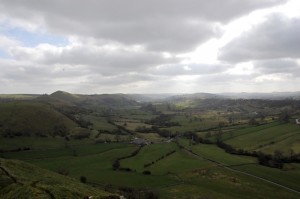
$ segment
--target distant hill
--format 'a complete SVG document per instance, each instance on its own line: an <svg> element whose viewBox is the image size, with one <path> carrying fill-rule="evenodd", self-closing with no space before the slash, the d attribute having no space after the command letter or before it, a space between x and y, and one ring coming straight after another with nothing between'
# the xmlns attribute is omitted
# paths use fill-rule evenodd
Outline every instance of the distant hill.
<svg viewBox="0 0 300 199"><path fill-rule="evenodd" d="M168 98L176 95L177 94L127 94L127 96L128 96L132 99L138 102L151 102L162 101L168 99Z"/></svg>
<svg viewBox="0 0 300 199"><path fill-rule="evenodd" d="M42 95L35 99L35 101L51 104L57 106L74 106L78 105L81 101L81 100L80 96L66 92L62 91L57 91L49 95L45 94L46 95Z"/></svg>
<svg viewBox="0 0 300 199"><path fill-rule="evenodd" d="M24 162L15 160L8 160L0 158L0 199L11 199L16 198L16 199L39 198L59 199L60 198L81 199L86 198L92 196L93 199L108 198L118 198L117 196L92 187L82 183L78 180L73 179L41 168L35 166Z"/></svg>
<svg viewBox="0 0 300 199"><path fill-rule="evenodd" d="M268 99L277 100L288 99L292 99L299 100L300 98L300 92L281 92L263 93L251 93L244 92L240 93L225 93L219 94L225 97L229 98L238 99L236 98L245 99Z"/></svg>
<svg viewBox="0 0 300 199"><path fill-rule="evenodd" d="M36 98L40 96L41 95L35 94L0 94L0 101L10 101L15 100L13 101L20 100L31 100Z"/></svg>
<svg viewBox="0 0 300 199"><path fill-rule="evenodd" d="M196 93L192 94L186 94L178 95L167 98L168 99L174 100L189 99L208 99L223 98L223 96L217 94L205 93Z"/></svg>
<svg viewBox="0 0 300 199"><path fill-rule="evenodd" d="M72 94L62 91L57 91L49 95L43 95L35 99L37 101L51 104L55 106L96 106L94 105L101 106L118 106L116 107L125 106L132 106L137 105L139 104L135 100L128 96L124 94L108 94L90 95Z"/></svg>
<svg viewBox="0 0 300 199"><path fill-rule="evenodd" d="M40 136L44 137L53 136L64 136L68 134L72 129L78 126L77 124L64 115L52 108L48 105L40 103L32 102L10 102L6 103L0 103L0 135L5 137L24 136Z"/></svg>
<svg viewBox="0 0 300 199"><path fill-rule="evenodd" d="M100 95L83 95L80 97L84 100L82 100L82 104L89 105L109 106L115 106L119 107L130 106L134 106L139 105L139 103L133 99L131 97L124 94L102 94Z"/></svg>

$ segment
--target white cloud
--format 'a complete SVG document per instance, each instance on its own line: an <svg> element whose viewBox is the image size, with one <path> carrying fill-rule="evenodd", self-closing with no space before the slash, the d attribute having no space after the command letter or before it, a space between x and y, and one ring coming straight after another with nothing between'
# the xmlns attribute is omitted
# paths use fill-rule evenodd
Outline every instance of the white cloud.
<svg viewBox="0 0 300 199"><path fill-rule="evenodd" d="M68 43L62 46L41 41L38 45L30 46L24 45L13 37L14 31L5 34L0 31L0 50L11 53L10 59L0 59L0 84L5 86L0 88L0 92L51 92L59 89L77 93L126 92L155 92L194 92L251 91L257 89L270 91L272 83L275 90L289 89L280 85L284 83L294 89L292 82L299 83L299 63L297 63L299 48L300 23L299 0L290 0L286 5L287 0L213 0L209 1L201 0L167 0L163 1L131 0L127 1L111 0L92 0L82 1L78 0L50 1L28 0L15 0L0 2L0 23L28 31L32 33L45 32L67 38Z"/></svg>
<svg viewBox="0 0 300 199"><path fill-rule="evenodd" d="M269 16L268 20L260 24L255 26L247 32L236 38L224 46L221 50L219 55L219 59L231 62L242 62L252 60L268 59L281 58L299 58L299 54L300 48L298 44L300 41L300 18L288 18L281 14L276 14L276 13Z"/></svg>

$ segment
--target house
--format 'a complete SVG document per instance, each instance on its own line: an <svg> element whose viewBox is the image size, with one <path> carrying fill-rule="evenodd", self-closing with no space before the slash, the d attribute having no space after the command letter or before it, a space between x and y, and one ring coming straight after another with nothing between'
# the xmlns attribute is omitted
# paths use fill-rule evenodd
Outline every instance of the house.
<svg viewBox="0 0 300 199"><path fill-rule="evenodd" d="M299 118L297 119L296 120L296 124L300 125L300 118Z"/></svg>

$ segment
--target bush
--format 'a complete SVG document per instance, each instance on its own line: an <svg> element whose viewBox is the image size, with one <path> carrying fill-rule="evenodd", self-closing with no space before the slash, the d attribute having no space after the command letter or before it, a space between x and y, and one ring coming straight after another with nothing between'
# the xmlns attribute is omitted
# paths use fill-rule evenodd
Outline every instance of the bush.
<svg viewBox="0 0 300 199"><path fill-rule="evenodd" d="M113 166L113 170L117 170L121 167L120 166L119 160L115 160L112 166Z"/></svg>
<svg viewBox="0 0 300 199"><path fill-rule="evenodd" d="M80 182L85 183L87 182L87 178L85 176L81 176L80 178Z"/></svg>
<svg viewBox="0 0 300 199"><path fill-rule="evenodd" d="M59 168L57 169L57 173L59 173L59 174L67 176L69 174L69 170L65 168Z"/></svg>
<svg viewBox="0 0 300 199"><path fill-rule="evenodd" d="M144 173L142 174L147 175L151 175L151 171L146 170L142 172Z"/></svg>

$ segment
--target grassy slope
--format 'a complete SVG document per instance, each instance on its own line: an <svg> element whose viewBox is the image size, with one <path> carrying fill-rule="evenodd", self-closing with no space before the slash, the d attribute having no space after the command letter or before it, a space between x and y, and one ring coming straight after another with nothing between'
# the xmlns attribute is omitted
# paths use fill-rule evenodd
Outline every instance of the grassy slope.
<svg viewBox="0 0 300 199"><path fill-rule="evenodd" d="M89 144L81 145L74 145L69 148L63 149L53 149L32 151L28 151L12 153L6 153L3 155L7 158L11 158L22 159L39 166L54 171L62 168L68 170L70 176L78 179L82 175L87 177L88 181L102 186L110 184L121 186L142 187L154 186L152 187L169 185L174 183L173 178L168 176L160 177L162 176L148 176L146 177L140 173L134 172L114 171L112 168L112 163L116 158L126 156L132 153L137 147L133 145L119 143L115 144L101 144L93 145ZM76 154L72 153L75 149Z"/></svg>
<svg viewBox="0 0 300 199"><path fill-rule="evenodd" d="M2 135L10 131L12 134L19 133L23 135L33 135L38 134L46 136L52 135L55 130L55 126L65 126L67 131L69 131L78 125L62 114L53 109L49 106L44 104L27 102L15 102L13 103L0 103L0 132Z"/></svg>
<svg viewBox="0 0 300 199"><path fill-rule="evenodd" d="M153 161L154 162L159 158L163 156L173 150L176 150L178 147L173 143L169 143L171 144L162 144L148 145L142 148L138 155L134 157L121 161L121 165L124 167L128 167L132 169L134 169L138 172L142 172L144 170L149 170L145 168L144 169L144 164L145 164L149 163Z"/></svg>
<svg viewBox="0 0 300 199"><path fill-rule="evenodd" d="M15 198L21 199L32 198L83 198L87 196L93 196L93 198L104 198L112 194L110 194L98 189L93 188L87 185L81 183L77 180L57 174L47 170L41 169L37 167L27 163L21 161L0 159L0 198L6 199Z"/></svg>
<svg viewBox="0 0 300 199"><path fill-rule="evenodd" d="M69 170L69 176L77 179L81 176L86 176L89 182L96 183L103 186L109 184L120 186L128 186L138 188L148 188L158 193L161 198L182 198L188 196L193 197L198 196L210 198L297 198L297 195L269 184L241 174L234 173L219 167L214 163L198 158L178 148L174 143L168 144L159 144L147 146L135 157L120 161L122 168L126 166L137 169L138 172L112 171L112 163L115 159L132 153L136 148L135 146L122 143L108 144L79 144L70 142L68 148L38 150L10 153L3 154L8 158L15 158L22 159L46 169L57 171L60 167ZM247 157L245 159L223 153L216 148L197 145L192 149L196 151L196 147L200 147L198 152L212 156L218 160L234 164L252 162ZM146 169L152 171L152 175L146 176L141 173L144 162L150 160L160 157L175 148L177 152L159 161ZM76 150L76 155L73 154L73 150ZM268 173L268 167L264 173ZM283 176L277 176L279 179Z"/></svg>
<svg viewBox="0 0 300 199"><path fill-rule="evenodd" d="M298 182L300 178L300 164L296 164L286 165L290 169L283 170L262 166L258 164L256 159L251 157L235 155L228 154L223 150L214 145L207 145L203 144L188 146L186 140L181 140L181 143L185 144L186 147L192 149L196 153L203 157L208 158L212 160L217 161L225 165L230 166L235 169L242 171L245 171L249 173L278 183L297 190L300 191L300 187Z"/></svg>
<svg viewBox="0 0 300 199"><path fill-rule="evenodd" d="M280 150L284 152L289 152L290 149L293 149L296 153L300 152L299 144L300 136L300 126L295 124L287 123L280 124L276 123L272 123L274 124L269 124L256 127L248 128L236 131L233 132L233 137L225 140L226 143L231 145L236 148L240 148L248 150L260 150L266 152L272 153L276 150Z"/></svg>

